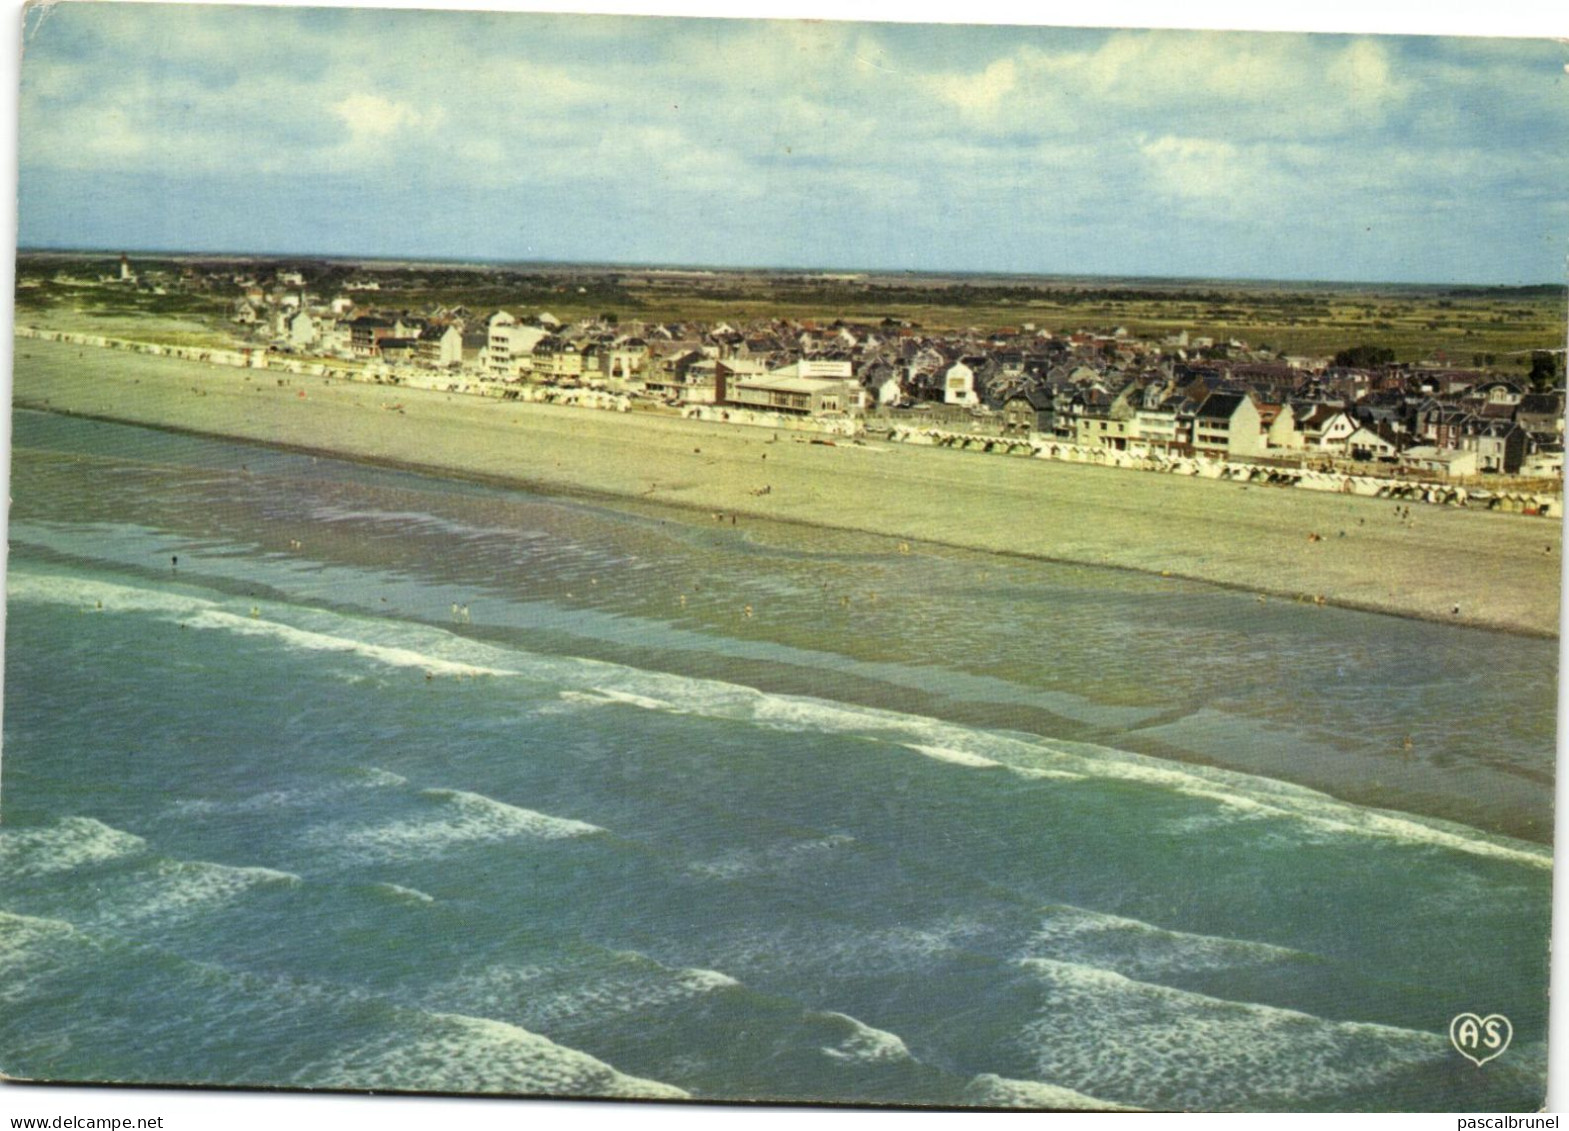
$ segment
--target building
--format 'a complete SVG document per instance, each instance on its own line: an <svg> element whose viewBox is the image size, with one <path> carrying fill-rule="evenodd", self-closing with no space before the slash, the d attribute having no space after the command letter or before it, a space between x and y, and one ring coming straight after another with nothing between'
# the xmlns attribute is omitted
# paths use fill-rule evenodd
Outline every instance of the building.
<svg viewBox="0 0 1569 1131"><path fill-rule="evenodd" d="M1462 448L1476 452L1478 471L1493 473L1518 474L1524 462L1528 445L1528 437L1525 430L1512 421L1494 420L1485 423L1465 440Z"/></svg>
<svg viewBox="0 0 1569 1131"><path fill-rule="evenodd" d="M1398 455L1399 447L1397 438L1382 426L1363 424L1357 427L1344 441L1345 452L1354 460L1388 460Z"/></svg>
<svg viewBox="0 0 1569 1131"><path fill-rule="evenodd" d="M537 379L548 382L577 382L583 374L583 360L581 352L576 344L558 337L546 335L533 346L531 361L532 374Z"/></svg>
<svg viewBox="0 0 1569 1131"><path fill-rule="evenodd" d="M1300 426L1304 447L1310 450L1341 452L1345 450L1345 441L1358 427L1357 421L1344 409L1334 405L1318 404L1311 408L1301 419Z"/></svg>
<svg viewBox="0 0 1569 1131"><path fill-rule="evenodd" d="M308 312L302 309L287 321L287 335L290 345L297 349L308 349L317 339L319 335L317 324Z"/></svg>
<svg viewBox="0 0 1569 1131"><path fill-rule="evenodd" d="M548 334L540 327L520 324L509 312L503 310L495 313L489 320L485 367L494 377L513 380L533 372L534 349Z"/></svg>
<svg viewBox="0 0 1569 1131"><path fill-rule="evenodd" d="M806 415L839 414L862 408L862 391L853 378L849 361L803 361L756 376L725 376L716 392L717 403L764 410Z"/></svg>
<svg viewBox="0 0 1569 1131"><path fill-rule="evenodd" d="M647 366L649 351L648 342L638 337L619 339L598 351L599 373L602 378L612 381L630 381L642 374Z"/></svg>
<svg viewBox="0 0 1569 1131"><path fill-rule="evenodd" d="M962 359L948 367L942 376L942 402L948 405L975 406L979 404L979 397L976 389L975 370Z"/></svg>
<svg viewBox="0 0 1569 1131"><path fill-rule="evenodd" d="M417 357L421 364L439 368L450 368L461 364L463 360L463 333L456 324L431 323L425 326L417 337Z"/></svg>
<svg viewBox="0 0 1569 1131"><path fill-rule="evenodd" d="M1304 446L1304 437L1297 424L1295 411L1289 402L1259 404L1262 427L1265 432L1265 444L1268 449L1290 452L1301 452Z"/></svg>
<svg viewBox="0 0 1569 1131"><path fill-rule="evenodd" d="M418 342L415 338L394 337L389 335L379 338L376 344L376 354L386 361L393 362L407 362L413 360L417 354Z"/></svg>
<svg viewBox="0 0 1569 1131"><path fill-rule="evenodd" d="M383 339L394 336L394 324L384 319L369 315L363 315L350 321L350 347L354 356L362 358L377 356L380 351L380 344Z"/></svg>
<svg viewBox="0 0 1569 1131"><path fill-rule="evenodd" d="M1052 431L1054 418L1053 399L1049 393L1037 388L1030 388L1010 396L1002 403L1002 434L1027 436L1033 433L1048 433Z"/></svg>
<svg viewBox="0 0 1569 1131"><path fill-rule="evenodd" d="M1215 392L1207 397L1194 414L1192 448L1200 454L1221 457L1256 456L1264 453L1265 445L1260 414L1254 400L1247 393Z"/></svg>
<svg viewBox="0 0 1569 1131"><path fill-rule="evenodd" d="M1477 471L1477 452L1454 449L1441 449L1432 445L1423 445L1408 449L1401 458L1402 466L1411 471L1453 479L1474 475Z"/></svg>

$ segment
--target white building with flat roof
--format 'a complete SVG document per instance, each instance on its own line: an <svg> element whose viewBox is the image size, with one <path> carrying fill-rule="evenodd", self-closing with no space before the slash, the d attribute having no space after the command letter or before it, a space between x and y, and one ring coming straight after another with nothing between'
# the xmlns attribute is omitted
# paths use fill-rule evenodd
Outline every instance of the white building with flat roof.
<svg viewBox="0 0 1569 1131"><path fill-rule="evenodd" d="M719 402L753 409L807 415L842 414L861 410L864 406L864 392L854 380L851 363L847 361L802 361L758 375L727 377L718 398Z"/></svg>
<svg viewBox="0 0 1569 1131"><path fill-rule="evenodd" d="M489 320L485 367L492 375L501 378L517 378L532 373L534 366L534 349L548 334L542 327L519 324L515 316L504 310L495 313Z"/></svg>

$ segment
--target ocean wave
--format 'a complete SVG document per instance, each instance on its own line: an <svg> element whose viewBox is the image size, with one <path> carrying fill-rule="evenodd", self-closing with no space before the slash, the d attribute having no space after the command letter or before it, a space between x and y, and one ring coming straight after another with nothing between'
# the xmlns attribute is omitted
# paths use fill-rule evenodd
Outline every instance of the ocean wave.
<svg viewBox="0 0 1569 1131"><path fill-rule="evenodd" d="M912 743L904 743L906 747L933 759L972 768L1003 768L1003 763L970 752L935 746L928 746Z"/></svg>
<svg viewBox="0 0 1569 1131"><path fill-rule="evenodd" d="M4 929L0 931L0 957L23 951L34 945L53 942L76 933L76 929L69 921L19 914L0 909L0 924Z"/></svg>
<svg viewBox="0 0 1569 1131"><path fill-rule="evenodd" d="M372 789L395 788L408 785L408 778L373 767L352 768L344 776L344 780L301 789L272 790L231 799L191 798L177 800L170 806L176 813L195 816L218 814L272 811L282 809L296 809L336 799L356 791Z"/></svg>
<svg viewBox="0 0 1569 1131"><path fill-rule="evenodd" d="M1039 928L1029 938L1022 949L1024 957L1041 957L1111 969L1130 977L1156 977L1167 974L1272 966L1284 963L1321 961L1311 954L1262 942L1168 930L1142 921L1068 906L1050 908Z"/></svg>
<svg viewBox="0 0 1569 1131"><path fill-rule="evenodd" d="M1039 1076L1120 1103L1163 1109L1243 1109L1262 1103L1287 1104L1378 1085L1401 1073L1433 1065L1450 1053L1444 1036L1371 1023L1334 1021L1287 1009L1221 999L1138 981L1100 967L1031 957L1018 962L1041 992L1039 1018L1023 1027L1018 1040L1033 1059Z"/></svg>
<svg viewBox="0 0 1569 1131"><path fill-rule="evenodd" d="M705 968L668 966L638 952L591 951L575 958L525 965L495 965L461 975L441 987L434 995L435 1003L467 1013L514 1020L531 1029L549 1032L595 1026L631 1015L639 1015L740 987L741 983L725 973Z"/></svg>
<svg viewBox="0 0 1569 1131"><path fill-rule="evenodd" d="M599 1097L629 1099L687 1099L686 1091L658 1081L628 1076L595 1057L506 1022L460 1014L422 1013L414 1016L412 1031L403 1029L360 1043L297 1073L292 1083L309 1087L467 1093Z"/></svg>
<svg viewBox="0 0 1569 1131"><path fill-rule="evenodd" d="M227 904L257 889L295 886L303 882L297 874L261 867L225 865L206 861L160 859L104 889L102 897L84 917L92 927L118 929L152 923L164 924L208 912L217 906Z"/></svg>
<svg viewBox="0 0 1569 1131"><path fill-rule="evenodd" d="M1208 802L1228 819L1282 821L1310 835L1363 838L1407 846L1458 852L1543 870L1551 868L1552 850L1451 822L1359 806L1303 786L1215 767L1177 763L1125 751L1010 732L986 731L930 718L812 698L769 693L737 684L643 670L601 661L544 655L484 644L432 627L291 608L289 618L306 622L309 628L230 612L213 602L147 589L22 572L17 578L22 595L82 605L102 598L107 607L143 608L186 616L188 625L269 639L295 649L350 654L382 664L440 675L520 677L554 689L561 703L614 706L734 721L779 730L859 736L893 743L922 756L978 770L1003 766L1026 777L1120 781L1174 792Z"/></svg>
<svg viewBox="0 0 1569 1131"><path fill-rule="evenodd" d="M980 730L925 717L810 698L769 693L734 684L641 671L595 661L571 660L550 663L549 678L568 685L566 692L642 709L729 720L790 731L863 736L893 742L923 756L984 771L1000 764L1021 775L1046 779L1111 780L1168 790L1212 803L1233 818L1282 820L1332 836L1369 838L1411 846L1460 852L1540 869L1551 868L1552 850L1444 820L1358 806L1305 786L1209 766L1180 764L1116 749L1013 733Z"/></svg>
<svg viewBox="0 0 1569 1131"><path fill-rule="evenodd" d="M969 768L984 769L1003 769L1022 777L1038 780L1052 780L1083 781L1086 775L1065 770L1044 769L1036 767L1013 765L967 751L938 746L930 746L917 743L900 743L905 747L935 760Z"/></svg>
<svg viewBox="0 0 1569 1131"><path fill-rule="evenodd" d="M209 608L200 611L185 622L190 628L223 630L239 636L265 637L291 648L305 651L347 653L394 667L419 669L431 674L467 677L517 675L513 670L487 667L448 659L410 649L373 643L351 637L325 634L257 617L249 617Z"/></svg>
<svg viewBox="0 0 1569 1131"><path fill-rule="evenodd" d="M962 1097L964 1103L979 1107L1025 1109L1051 1111L1138 1111L1142 1109L1104 1101L1069 1088L1039 1082L1009 1079L993 1074L983 1074L975 1077L966 1085Z"/></svg>
<svg viewBox="0 0 1569 1131"><path fill-rule="evenodd" d="M235 602L187 595L178 591L26 571L13 571L6 584L9 599L72 606L87 612L156 614L194 629L225 632L242 637L265 638L294 650L348 654L396 668L415 669L434 675L464 677L517 675L513 670L490 666L439 653L473 649L459 637L433 629L405 628L383 622L358 622L353 618L302 608L289 609L292 616L320 621L326 632L269 619L278 606L272 603L253 603L242 612L228 608ZM361 638L380 634L395 637L387 642ZM260 615L264 606L270 617Z"/></svg>
<svg viewBox="0 0 1569 1131"><path fill-rule="evenodd" d="M546 840L565 839L605 832L600 826L511 805L483 795L451 789L422 789L418 796L428 803L429 813L370 825L327 825L311 831L304 839L312 846L339 852L352 858L370 860L428 857L465 844L503 841L515 838Z"/></svg>
<svg viewBox="0 0 1569 1131"><path fill-rule="evenodd" d="M72 816L60 819L55 825L46 827L0 830L0 874L18 877L47 875L139 854L146 851L147 843L143 838L114 828L90 817Z"/></svg>
<svg viewBox="0 0 1569 1131"><path fill-rule="evenodd" d="M0 910L0 1004L20 1005L32 999L40 986L58 966L64 946L82 941L83 937L72 924L63 920L22 915Z"/></svg>
<svg viewBox="0 0 1569 1131"><path fill-rule="evenodd" d="M187 616L216 607L216 602L175 591L132 586L107 581L12 569L6 579L7 600L71 606L84 611L119 612L143 612Z"/></svg>
<svg viewBox="0 0 1569 1131"><path fill-rule="evenodd" d="M824 854L855 843L855 838L846 834L830 834L825 836L776 844L757 849L738 849L727 852L714 859L690 864L686 870L691 874L711 878L731 880L763 874L781 874L802 867L817 867Z"/></svg>
<svg viewBox="0 0 1569 1131"><path fill-rule="evenodd" d="M615 704L631 706L647 710L681 713L678 707L669 702L627 692L610 691L598 688L593 688L585 692L579 691L564 691L559 694L560 699L567 702L608 705Z"/></svg>
<svg viewBox="0 0 1569 1131"><path fill-rule="evenodd" d="M893 1033L872 1027L844 1013L825 1012L814 1016L831 1023L844 1032L835 1045L822 1047L821 1052L832 1059L865 1064L881 1064L915 1060L903 1039Z"/></svg>
<svg viewBox="0 0 1569 1131"><path fill-rule="evenodd" d="M795 925L773 924L762 930L738 925L713 942L710 952L713 962L753 985L785 975L817 985L830 980L857 980L872 976L921 980L950 968L952 964L1014 953L1023 935L1016 924L985 915L954 914L922 923L886 923L815 920Z"/></svg>
<svg viewBox="0 0 1569 1131"><path fill-rule="evenodd" d="M421 791L420 795L454 806L464 818L495 827L509 835L518 832L545 839L581 836L606 831L601 827L582 821L554 816L508 804L480 794L452 789L434 788Z"/></svg>
<svg viewBox="0 0 1569 1131"><path fill-rule="evenodd" d="M371 885L371 889L388 897L400 902L429 904L434 902L434 897L420 890L389 882L378 882Z"/></svg>

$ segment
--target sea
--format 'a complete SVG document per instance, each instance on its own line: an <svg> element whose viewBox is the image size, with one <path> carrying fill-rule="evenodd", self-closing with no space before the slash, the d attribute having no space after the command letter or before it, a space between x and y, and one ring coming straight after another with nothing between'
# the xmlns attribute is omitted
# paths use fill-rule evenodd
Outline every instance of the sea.
<svg viewBox="0 0 1569 1131"><path fill-rule="evenodd" d="M1544 1103L1557 642L1282 601L1199 583L608 500L561 497L95 420L16 412L6 611L0 854L0 1072L27 1080L997 1109L1534 1111ZM1507 1045L1479 1066L1451 1044L1451 1019L1507 1017Z"/></svg>

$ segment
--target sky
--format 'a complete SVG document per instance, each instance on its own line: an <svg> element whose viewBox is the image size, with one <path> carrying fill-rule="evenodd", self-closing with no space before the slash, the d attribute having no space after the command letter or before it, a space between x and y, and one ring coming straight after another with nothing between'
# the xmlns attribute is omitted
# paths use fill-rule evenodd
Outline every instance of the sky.
<svg viewBox="0 0 1569 1131"><path fill-rule="evenodd" d="M1270 33L785 20L737 20L376 9L277 8L70 2L29 11L24 28L18 140L18 245L28 247L1048 274L1523 284L1565 280L1569 241L1569 44L1551 39Z"/></svg>

